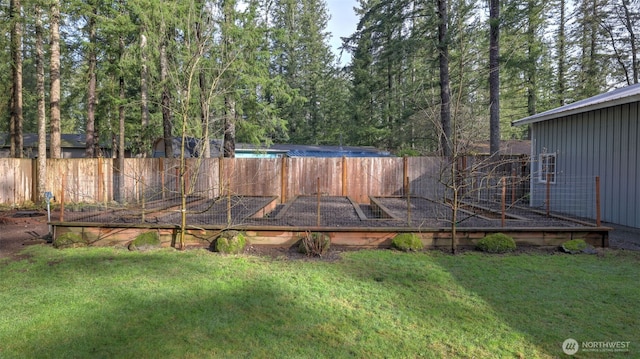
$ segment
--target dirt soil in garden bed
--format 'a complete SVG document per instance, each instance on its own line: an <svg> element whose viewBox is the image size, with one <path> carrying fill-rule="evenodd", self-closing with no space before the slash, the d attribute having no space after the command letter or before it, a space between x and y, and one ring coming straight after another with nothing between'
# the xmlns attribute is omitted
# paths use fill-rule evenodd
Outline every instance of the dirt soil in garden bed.
<svg viewBox="0 0 640 359"><path fill-rule="evenodd" d="M273 197L252 197L233 196L229 198L223 197L211 200L197 197L189 198L187 208L187 224L192 225L227 225L311 227L317 226L339 228L351 227L364 228L398 227L403 228L447 228L451 226L451 209L449 205L420 197L405 198L395 197L377 197L376 202L380 204L355 204L346 197L334 196L300 196L287 203L276 206L272 211L257 218L256 214L273 200ZM143 209L134 206L122 208L113 208L82 207L75 210L68 206L64 218L67 222L93 222L118 224L129 223L143 223L179 225L181 221L181 213L178 203L166 201L166 205L162 208L156 203L154 210L150 210L151 204L145 208L145 217L142 216ZM513 207L507 210L506 227L528 228L533 227L584 227L584 224L547 216L524 208ZM501 226L501 216L499 203L482 203L482 210L466 205L458 211L457 224L458 228L489 228Z"/></svg>

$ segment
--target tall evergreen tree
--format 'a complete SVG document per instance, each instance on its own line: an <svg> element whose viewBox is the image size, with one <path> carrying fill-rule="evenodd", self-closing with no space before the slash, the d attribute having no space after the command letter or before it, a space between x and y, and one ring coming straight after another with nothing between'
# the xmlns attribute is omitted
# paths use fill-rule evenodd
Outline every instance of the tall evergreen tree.
<svg viewBox="0 0 640 359"><path fill-rule="evenodd" d="M235 36L238 32L236 28L236 0L222 0L222 14L223 18L221 26L222 56L221 60L228 68L223 75L225 89L224 90L224 136L223 143L224 157L235 157L236 139L236 125L237 117L235 92L233 80L237 74L235 65L236 58L240 56L238 50Z"/></svg>
<svg viewBox="0 0 640 359"><path fill-rule="evenodd" d="M442 128L441 141L442 154L446 157L451 157L451 125L450 96L449 60L448 17L448 1L444 0L437 0L437 9L439 21L438 28L439 65L440 83L440 97L441 101L440 108L440 120Z"/></svg>
<svg viewBox="0 0 640 359"><path fill-rule="evenodd" d="M339 124L344 116L344 111L337 111L337 107L332 106L334 99L329 100L336 91L341 92L340 87L345 85L341 81L334 63L334 57L328 45L328 36L326 29L329 18L326 5L323 0L277 0L272 9L273 26L281 30L272 32L275 56L272 66L273 74L282 77L288 86L296 91L297 95L287 101L283 106L282 116L289 119L289 133L292 143L334 144L339 142Z"/></svg>
<svg viewBox="0 0 640 359"><path fill-rule="evenodd" d="M499 59L500 49L499 45L500 35L500 0L490 0L489 7L490 5L489 24L490 29L489 66L489 80L490 102L490 152L492 155L498 153L500 149L500 84L500 64Z"/></svg>
<svg viewBox="0 0 640 359"><path fill-rule="evenodd" d="M36 88L37 97L38 137L37 180L37 198L41 198L44 196L47 176L46 167L47 155L46 112L45 77L44 32L41 5L35 2L34 7L35 27L36 71L37 81Z"/></svg>
<svg viewBox="0 0 640 359"><path fill-rule="evenodd" d="M606 53L603 47L605 38L603 29L600 24L604 20L605 0L579 0L575 10L576 25L573 30L573 38L577 45L578 57L574 60L578 69L577 76L574 77L574 92L573 96L575 100L581 99L593 96L608 88L607 81L607 76L609 72L606 65L608 61Z"/></svg>
<svg viewBox="0 0 640 359"><path fill-rule="evenodd" d="M59 0L53 0L50 4L50 11L49 15L50 23L50 94L49 98L50 104L50 158L62 158L61 147L61 120L60 107L61 95L60 72L60 34L59 30L60 20L60 4Z"/></svg>
<svg viewBox="0 0 640 359"><path fill-rule="evenodd" d="M91 8L88 15L87 24L88 40L89 40L87 52L88 62L88 91L87 89L88 98L87 117L85 131L85 156L90 158L95 156L97 146L95 129L96 93L97 80L96 76L97 58L97 34L96 25L98 9L96 5L91 2L88 4Z"/></svg>
<svg viewBox="0 0 640 359"><path fill-rule="evenodd" d="M567 58L566 25L566 0L559 0L559 13L556 50L557 52L557 75L556 89L558 100L558 106L565 106L565 93L567 86L566 82L567 64L566 60Z"/></svg>
<svg viewBox="0 0 640 359"><path fill-rule="evenodd" d="M22 50L22 6L20 0L10 0L10 7L11 30L12 78L11 116L10 125L11 139L10 154L11 157L21 158L23 155L23 105Z"/></svg>

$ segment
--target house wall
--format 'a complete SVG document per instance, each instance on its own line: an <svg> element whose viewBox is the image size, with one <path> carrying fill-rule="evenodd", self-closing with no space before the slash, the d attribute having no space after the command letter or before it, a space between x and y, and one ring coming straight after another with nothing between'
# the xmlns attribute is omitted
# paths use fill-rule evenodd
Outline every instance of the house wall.
<svg viewBox="0 0 640 359"><path fill-rule="evenodd" d="M640 102L631 103L535 123L532 124L532 156L531 203L532 207L547 208L547 185L539 182L539 155L544 152L556 154L556 183L548 185L551 210L592 219L596 218L595 176L600 177L601 217L603 221L640 228L640 188L638 184L640 177L640 124Z"/></svg>

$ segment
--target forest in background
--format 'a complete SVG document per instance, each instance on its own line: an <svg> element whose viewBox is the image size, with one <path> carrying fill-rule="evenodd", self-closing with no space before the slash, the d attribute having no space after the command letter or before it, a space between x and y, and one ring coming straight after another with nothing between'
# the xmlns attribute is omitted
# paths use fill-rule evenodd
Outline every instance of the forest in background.
<svg viewBox="0 0 640 359"><path fill-rule="evenodd" d="M224 155L233 156L236 142L259 144L282 143L330 145L370 145L399 154L439 154L452 138L487 142L496 129L489 126L492 115L499 120L498 138L515 139L526 137L526 128L512 128L509 122L616 88L638 83L639 70L637 33L640 29L640 3L636 0L433 0L360 0L355 10L360 20L355 33L343 39L342 50L351 54L351 62L342 67L330 49L326 27L330 15L324 0L196 0L174 1L150 0L0 0L0 107L0 132L10 133L12 156L21 158L23 133L51 134L51 157L59 157L59 133L79 133L87 140L86 157L101 156L103 147L123 156L125 148L138 157L150 155L152 142L158 138L189 137L203 139L223 139ZM499 73L498 92L490 92L490 75ZM165 153L174 154L173 141L165 141ZM201 141L202 153L209 154L209 141ZM494 65L490 60L490 48L497 50Z"/></svg>

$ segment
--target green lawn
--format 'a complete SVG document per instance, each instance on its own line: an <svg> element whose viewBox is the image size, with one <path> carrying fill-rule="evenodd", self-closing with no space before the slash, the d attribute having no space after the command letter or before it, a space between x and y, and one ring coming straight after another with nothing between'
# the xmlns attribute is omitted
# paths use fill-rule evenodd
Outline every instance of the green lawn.
<svg viewBox="0 0 640 359"><path fill-rule="evenodd" d="M435 251L413 254L384 250L348 252L335 262L276 259L246 256L224 256L201 250L180 252L169 250L141 253L109 248L58 250L48 247L27 248L28 258L18 261L0 260L0 358L237 358L241 357L326 358L354 357L361 358L467 357L486 358L551 358L564 356L561 345L568 337L583 341L631 341L628 353L578 352L577 357L640 357L640 253L607 250L604 256L548 254L492 255L470 253L454 256Z"/></svg>

